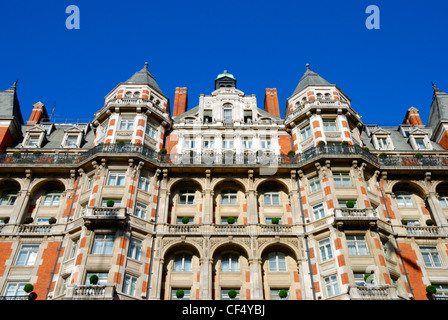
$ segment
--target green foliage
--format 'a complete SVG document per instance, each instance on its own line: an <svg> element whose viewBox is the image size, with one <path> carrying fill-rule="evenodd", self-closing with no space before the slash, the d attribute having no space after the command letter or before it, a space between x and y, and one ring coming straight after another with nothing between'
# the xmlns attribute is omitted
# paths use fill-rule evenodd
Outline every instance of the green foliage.
<svg viewBox="0 0 448 320"><path fill-rule="evenodd" d="M25 217L24 220L24 224L29 224L33 222L35 220L31 217Z"/></svg>
<svg viewBox="0 0 448 320"><path fill-rule="evenodd" d="M55 217L50 217L49 220L49 224L55 224L57 220L56 219Z"/></svg>
<svg viewBox="0 0 448 320"><path fill-rule="evenodd" d="M90 284L94 285L98 284L99 279L97 275L91 275L89 279Z"/></svg>
<svg viewBox="0 0 448 320"><path fill-rule="evenodd" d="M113 201L115 200L109 199L106 204L108 208L109 207L113 207L115 202Z"/></svg>
<svg viewBox="0 0 448 320"><path fill-rule="evenodd" d="M283 289L279 291L279 296L281 299L285 299L288 295L288 294L287 290Z"/></svg>
<svg viewBox="0 0 448 320"><path fill-rule="evenodd" d="M426 292L430 294L435 294L437 291L436 287L432 285L428 285L426 288Z"/></svg>
<svg viewBox="0 0 448 320"><path fill-rule="evenodd" d="M228 294L229 298L234 299L237 295L237 294L236 290L230 289L232 290L229 290Z"/></svg>
<svg viewBox="0 0 448 320"><path fill-rule="evenodd" d="M274 218L273 217L271 221L272 223L273 224L278 224L280 220L278 219L280 218L275 217Z"/></svg>
<svg viewBox="0 0 448 320"><path fill-rule="evenodd" d="M295 152L292 150L291 150L288 152L288 156L295 156Z"/></svg>
<svg viewBox="0 0 448 320"><path fill-rule="evenodd" d="M346 202L346 207L349 208L354 208L354 204L355 205L353 201L350 200Z"/></svg>
<svg viewBox="0 0 448 320"><path fill-rule="evenodd" d="M416 153L415 156L415 158L422 158L423 156L424 155L420 153Z"/></svg>
<svg viewBox="0 0 448 320"><path fill-rule="evenodd" d="M321 147L325 146L326 145L324 141L319 141L318 146Z"/></svg>
<svg viewBox="0 0 448 320"><path fill-rule="evenodd" d="M2 219L5 225L6 224L9 222L10 218L11 217L6 217L2 218Z"/></svg>
<svg viewBox="0 0 448 320"><path fill-rule="evenodd" d="M34 286L32 284L28 283L24 286L23 290L28 293L32 292L34 290Z"/></svg>
<svg viewBox="0 0 448 320"><path fill-rule="evenodd" d="M227 223L230 224L236 223L235 222L235 218L233 217L228 217L227 219Z"/></svg>
<svg viewBox="0 0 448 320"><path fill-rule="evenodd" d="M159 153L162 154L167 154L167 149L163 148L161 149L160 149Z"/></svg>
<svg viewBox="0 0 448 320"><path fill-rule="evenodd" d="M180 289L176 291L176 296L178 299L182 299L184 296L184 290Z"/></svg>
<svg viewBox="0 0 448 320"><path fill-rule="evenodd" d="M188 224L190 220L190 218L188 217L183 217L181 221L182 221L183 224Z"/></svg>
<svg viewBox="0 0 448 320"><path fill-rule="evenodd" d="M435 225L435 221L432 219L427 219L426 221L426 225L429 226L434 226Z"/></svg>
<svg viewBox="0 0 448 320"><path fill-rule="evenodd" d="M348 146L349 145L348 141L342 141L341 144L343 146Z"/></svg>
<svg viewBox="0 0 448 320"><path fill-rule="evenodd" d="M402 226L403 225L407 225L408 221L404 219L401 219Z"/></svg>

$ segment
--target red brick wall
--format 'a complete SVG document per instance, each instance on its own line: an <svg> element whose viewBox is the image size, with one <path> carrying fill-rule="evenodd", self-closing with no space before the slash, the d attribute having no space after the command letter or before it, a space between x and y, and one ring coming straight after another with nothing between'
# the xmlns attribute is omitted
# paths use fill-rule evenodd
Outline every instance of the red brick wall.
<svg viewBox="0 0 448 320"><path fill-rule="evenodd" d="M54 242L49 242L47 246L42 255L42 263L39 267L37 273L37 280L34 284L34 292L37 293L37 300L45 300L49 286L51 285L52 275L56 263L58 258L58 250L61 243L59 240ZM56 269L57 274L59 267L59 263ZM63 255L63 250L61 250L61 255Z"/></svg>
<svg viewBox="0 0 448 320"><path fill-rule="evenodd" d="M13 143L13 138L8 127L1 127L0 130L0 151L3 151L9 146Z"/></svg>
<svg viewBox="0 0 448 320"><path fill-rule="evenodd" d="M11 249L12 243L10 242L6 242L4 243L0 243L0 277L2 277L6 268L6 260L8 260L12 252L12 247Z"/></svg>

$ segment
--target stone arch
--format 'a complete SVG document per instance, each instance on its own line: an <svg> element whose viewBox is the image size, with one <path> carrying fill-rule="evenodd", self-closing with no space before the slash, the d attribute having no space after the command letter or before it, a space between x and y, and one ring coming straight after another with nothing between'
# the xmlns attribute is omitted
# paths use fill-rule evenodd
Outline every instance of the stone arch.
<svg viewBox="0 0 448 320"><path fill-rule="evenodd" d="M210 255L212 258L215 254L221 250L226 249L231 249L232 247L239 248L244 252L245 257L249 259L251 250L250 249L247 245L237 240L235 240L231 242L225 241L217 243L210 248Z"/></svg>
<svg viewBox="0 0 448 320"><path fill-rule="evenodd" d="M294 254L293 258L297 261L298 261L300 256L299 249L300 248L295 248L292 244L288 243L283 240L273 240L275 239L268 241L260 246L258 252L258 259L262 259L263 255L268 251L281 249L288 252Z"/></svg>
<svg viewBox="0 0 448 320"><path fill-rule="evenodd" d="M183 240L185 241L176 241L170 244L163 248L160 254L161 257L165 259L168 255L176 251L188 251L195 252L200 259L204 256L203 255L202 248L197 244L192 241L188 240Z"/></svg>
<svg viewBox="0 0 448 320"><path fill-rule="evenodd" d="M214 190L222 183L224 183L232 181L242 186L244 192L246 192L248 189L247 183L242 179L238 178L216 178L211 184L210 188L213 190Z"/></svg>
<svg viewBox="0 0 448 320"><path fill-rule="evenodd" d="M399 190L413 192L423 199L424 201L428 192L426 191L424 186L422 186L419 182L415 181L409 181L399 180L391 183L389 187L390 187L390 191L393 193Z"/></svg>
<svg viewBox="0 0 448 320"><path fill-rule="evenodd" d="M201 179L195 178L172 178L168 181L167 185L167 189L170 191L176 188L176 184L177 185L181 183L188 183L190 182L198 185L199 186L201 191L204 190L205 186L203 181Z"/></svg>
<svg viewBox="0 0 448 320"><path fill-rule="evenodd" d="M20 191L23 189L23 185L22 181L18 179L8 178L4 178L0 179L0 192L1 194L1 190L13 190Z"/></svg>
<svg viewBox="0 0 448 320"><path fill-rule="evenodd" d="M265 183L270 183L275 182L283 186L287 191L288 194L290 192L292 188L291 187L285 180L287 180L288 179L274 178L268 178L266 179L262 178L264 179L256 179L254 183L254 189L256 189L256 190L262 185Z"/></svg>
<svg viewBox="0 0 448 320"><path fill-rule="evenodd" d="M68 183L65 179L53 179L39 178L34 180L31 184L29 188L31 194L35 193L38 190L43 187L46 188L51 188L52 186L60 188L63 192L67 190L69 188Z"/></svg>

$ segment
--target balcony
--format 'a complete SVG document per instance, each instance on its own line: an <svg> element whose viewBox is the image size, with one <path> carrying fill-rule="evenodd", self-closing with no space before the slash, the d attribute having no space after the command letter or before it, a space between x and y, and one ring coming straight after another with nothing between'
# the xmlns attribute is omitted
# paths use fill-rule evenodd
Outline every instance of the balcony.
<svg viewBox="0 0 448 320"><path fill-rule="evenodd" d="M66 294L63 300L114 300L115 294L115 285L68 285Z"/></svg>
<svg viewBox="0 0 448 320"><path fill-rule="evenodd" d="M350 285L348 291L351 300L398 300L402 299L397 294L397 290L396 286L390 285L377 285L369 286Z"/></svg>
<svg viewBox="0 0 448 320"><path fill-rule="evenodd" d="M173 234L184 234L188 235L209 234L243 235L280 235L278 234L286 235L294 233L294 227L291 225L284 225L280 224L276 225L269 225L259 224L255 225L235 224L213 224L209 225L201 224L164 224L162 228L162 233Z"/></svg>
<svg viewBox="0 0 448 320"><path fill-rule="evenodd" d="M94 229L100 227L116 227L123 228L126 223L126 214L127 208L123 207L88 207L85 214L84 218L85 224L88 229Z"/></svg>
<svg viewBox="0 0 448 320"><path fill-rule="evenodd" d="M446 233L442 227L434 226L406 226L406 234L407 236L416 237L437 237L446 236Z"/></svg>
<svg viewBox="0 0 448 320"><path fill-rule="evenodd" d="M347 225L360 227L365 226L363 227L371 226L376 224L378 220L378 216L376 212L373 208L364 208L360 209L354 208L335 208L335 218L334 222L338 225Z"/></svg>
<svg viewBox="0 0 448 320"><path fill-rule="evenodd" d="M48 225L30 224L22 224L16 226L16 232L20 234L30 234L39 235L46 234L50 233L52 229L52 225Z"/></svg>

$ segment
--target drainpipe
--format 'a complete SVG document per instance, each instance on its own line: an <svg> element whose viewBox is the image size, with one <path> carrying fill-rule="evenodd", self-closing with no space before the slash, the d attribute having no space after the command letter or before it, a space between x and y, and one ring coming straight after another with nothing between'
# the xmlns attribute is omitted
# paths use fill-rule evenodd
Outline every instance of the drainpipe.
<svg viewBox="0 0 448 320"><path fill-rule="evenodd" d="M415 301L415 297L413 291L404 262L401 254L401 250L399 249L398 242L395 236L394 235L394 239L396 244L396 249L400 257L400 258L403 268L407 282L413 298ZM384 196L383 189L378 180L377 182L378 184L381 192L381 196L383 200L387 215L388 219L390 220L391 218L387 208L386 201L385 197ZM393 233L395 234L392 224L390 226L392 230Z"/></svg>
<svg viewBox="0 0 448 320"><path fill-rule="evenodd" d="M154 223L154 233L152 241L151 249L150 266L148 277L148 286L146 295L148 299L149 297L150 290L151 284L151 278L153 266L154 249L156 237L157 224L158 218L159 206L160 196L160 192L162 184L163 173L161 171L159 174L159 184L157 202L156 207L156 211Z"/></svg>
<svg viewBox="0 0 448 320"><path fill-rule="evenodd" d="M298 194L299 198L300 209L301 213L304 232L304 238L305 242L308 265L310 273L311 287L313 296L313 300L316 300L315 290L311 264L310 257L309 246L308 241L308 237L306 233L306 227L305 220L303 212L303 206L301 196L299 179L297 179Z"/></svg>
<svg viewBox="0 0 448 320"><path fill-rule="evenodd" d="M56 272L56 270L58 262L62 248L63 240L62 240L59 246L58 251L57 258L52 272L49 285L47 289L47 293L45 299L46 301L48 298L48 296L50 292L52 281L53 283L53 278ZM64 230L64 236L67 229L69 221L75 200L76 195L80 178L79 176L78 178L75 186L75 190L73 196L73 200L71 204L69 213L67 217L67 219Z"/></svg>

